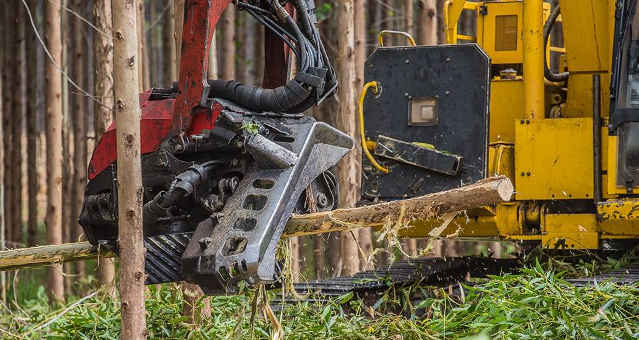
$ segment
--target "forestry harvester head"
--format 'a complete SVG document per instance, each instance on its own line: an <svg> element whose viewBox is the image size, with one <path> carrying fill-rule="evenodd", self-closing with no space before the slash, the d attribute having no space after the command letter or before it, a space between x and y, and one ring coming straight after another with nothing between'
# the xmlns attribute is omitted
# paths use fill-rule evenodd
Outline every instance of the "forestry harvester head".
<svg viewBox="0 0 639 340"><path fill-rule="evenodd" d="M208 50L220 15L231 1L186 0L179 81L172 89L153 89L140 95L142 114L141 128L142 174L144 190L143 222L146 251L147 284L187 280L199 284L207 294L234 290L240 280L252 284L279 280L279 266L275 256L276 247L291 212L307 210L308 202L317 202L313 207L322 210L333 209L337 204L337 181L329 170L353 147L351 138L334 128L304 115L304 111L334 93L337 86L336 76L317 32L313 0L275 1L238 1L235 6L246 11L267 28L264 89L224 80L207 80ZM117 252L117 226L116 127L111 126L97 145L89 166L89 180L80 221L91 243L111 247ZM293 79L286 81L289 51L297 55L297 69Z"/></svg>

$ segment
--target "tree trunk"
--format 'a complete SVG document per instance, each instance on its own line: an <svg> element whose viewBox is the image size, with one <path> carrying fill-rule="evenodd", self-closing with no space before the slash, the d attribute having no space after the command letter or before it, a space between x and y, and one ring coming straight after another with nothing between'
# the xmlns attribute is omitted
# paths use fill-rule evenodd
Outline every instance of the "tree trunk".
<svg viewBox="0 0 639 340"><path fill-rule="evenodd" d="M136 0L136 19L137 37L138 41L137 46L137 56L136 58L138 62L138 82L139 86L138 89L139 93L145 92L146 87L145 80L145 66L146 68L145 52L144 25L144 9L145 7L144 0Z"/></svg>
<svg viewBox="0 0 639 340"><path fill-rule="evenodd" d="M12 162L15 171L12 179L15 185L12 200L14 200L13 212L14 222L15 223L13 232L14 240L20 246L24 246L23 223L23 187L22 183L23 175L23 143L22 139L24 130L23 125L25 116L27 111L26 106L26 54L25 43L26 21L22 18L26 18L26 12L22 3L18 3L14 13L16 22L17 31L14 37L15 41L14 47L12 51L15 53L15 61L13 70L14 74L14 81L12 85L12 89L14 98L12 114L13 144L11 147L13 153Z"/></svg>
<svg viewBox="0 0 639 340"><path fill-rule="evenodd" d="M419 18L418 23L418 43L425 45L436 45L438 41L437 34L438 30L437 15L437 9L435 0L418 0L418 7Z"/></svg>
<svg viewBox="0 0 639 340"><path fill-rule="evenodd" d="M81 226L78 222L84 199L84 193L87 180L87 153L86 134L85 117L87 113L86 102L84 96L76 94L74 100L74 105L72 114L73 136L74 152L73 156L74 170L74 176L71 180L74 200L72 203L71 237L73 242L77 242L83 234L83 230ZM83 89L87 88L86 79L84 74L87 61L87 56L85 52L84 27L80 21L74 18L73 41L74 39L74 64L73 62L75 82ZM79 262L76 266L76 273L80 279L85 277L85 269L84 262ZM83 13L84 0L74 0L73 6L75 11L79 13Z"/></svg>
<svg viewBox="0 0 639 340"><path fill-rule="evenodd" d="M62 127L63 149L63 158L62 195L63 199L62 204L62 216L63 242L71 242L72 238L72 219L73 207L75 199L72 188L74 173L73 160L73 129L70 114L72 110L71 107L75 101L75 96L70 96L69 92L70 83L69 78L73 77L73 70L70 66L73 60L75 44L72 38L75 25L75 20L71 20L70 14L64 9L70 6L70 0L63 0L62 4L63 8L61 20L62 32L62 67L67 75L63 75L62 101L63 113ZM71 274L73 272L71 264L63 264L63 272L69 275L64 275L64 281L65 295L72 295L72 289L74 281Z"/></svg>
<svg viewBox="0 0 639 340"><path fill-rule="evenodd" d="M4 62L4 58L7 53L8 49L5 49L7 25L0 25L0 48L3 48L0 52L0 112L3 118L0 122L0 251L6 249L6 238L5 227L6 229L5 213L4 206L5 208L4 190L5 186L4 182L5 176L5 171L4 160L5 156L4 147L4 117L9 116L5 110L6 106L4 100L5 98L3 90L7 77L6 66ZM6 305L6 274L4 271L0 273L0 301ZM0 10L3 14L2 18L4 22L8 22L6 16L7 7L6 3L0 3Z"/></svg>
<svg viewBox="0 0 639 340"><path fill-rule="evenodd" d="M118 221L119 231L120 259L121 266L120 275L120 286L122 325L122 339L144 339L146 335L146 327L144 297L144 286L145 276L144 261L145 251L142 232L142 206L143 192L141 174L140 135L140 122L141 114L137 89L138 81L138 64L130 61L140 57L137 45L139 41L136 32L136 8L132 1L116 0L112 2L113 20L114 62L114 85L117 138Z"/></svg>
<svg viewBox="0 0 639 340"><path fill-rule="evenodd" d="M225 80L233 80L236 78L235 67L235 59L236 53L235 42L235 31L236 11L234 5L229 5L225 10L221 18L221 24L217 27L221 27L223 32L221 53L222 57L221 70L221 78Z"/></svg>
<svg viewBox="0 0 639 340"><path fill-rule="evenodd" d="M414 27L414 1L416 0L404 0L404 28L407 33L414 36L415 32Z"/></svg>
<svg viewBox="0 0 639 340"><path fill-rule="evenodd" d="M13 39L16 29L12 19L16 2L4 2L4 18L5 26L4 55L3 63L5 71L2 75L6 77L4 83L5 85L3 95L4 107L7 113L3 114L4 136L4 151L5 157L4 162L4 166L6 170L4 181L5 192L4 193L6 198L4 208L5 221L7 222L5 231L7 244L10 247L15 247L13 235L12 223L14 223L13 213L14 169L12 159L13 155L12 151L13 137L12 123L14 115L12 111L13 109L13 92L9 85L14 83L13 75L14 64L14 54L9 51L13 51Z"/></svg>
<svg viewBox="0 0 639 340"><path fill-rule="evenodd" d="M364 82L364 66L366 61L367 55L366 39L367 27L366 23L367 21L366 11L368 8L366 0L354 0L354 10L355 54L355 68L356 72L355 93L359 92L363 88ZM359 231L359 243L362 253L360 256L361 269L368 269L365 265L372 249L372 232L368 227Z"/></svg>
<svg viewBox="0 0 639 340"><path fill-rule="evenodd" d="M254 58L255 70L255 84L259 84L262 79L264 79L264 69L265 65L264 56L264 38L265 34L264 30L264 26L260 24L255 24L256 29L254 33L255 35L255 43L254 47L255 49L253 54L255 59Z"/></svg>
<svg viewBox="0 0 639 340"><path fill-rule="evenodd" d="M30 26L26 28L27 35L26 44L27 69L27 80L30 84L27 88L27 98L31 98L28 102L26 117L27 127L26 131L27 135L27 169L28 191L27 190L28 212L27 245L30 247L36 245L36 239L38 220L38 203L37 199L39 188L38 189L37 163L37 105L37 101L32 99L41 97L37 91L37 84L39 76L37 68L37 38ZM33 17L37 17L36 8L37 5L35 1L30 1L28 6ZM29 21L25 18L23 21L27 26Z"/></svg>
<svg viewBox="0 0 639 340"><path fill-rule="evenodd" d="M168 9L165 15L163 29L163 77L162 86L165 87L171 87L174 81L177 81L177 70L176 48L174 36L175 32L175 0L167 0Z"/></svg>
<svg viewBox="0 0 639 340"><path fill-rule="evenodd" d="M94 1L93 15L95 24L98 29L108 34L95 34L93 44L95 63L94 94L98 101L94 105L95 109L95 140L98 141L113 121L113 108L114 104L113 83L113 52L112 27L111 0L106 0L102 1ZM98 277L101 284L111 296L115 295L114 285L115 271L114 259L109 258L98 258Z"/></svg>
<svg viewBox="0 0 639 340"><path fill-rule="evenodd" d="M339 92L339 107L337 123L337 128L356 139L359 139L355 117L356 110L355 106L356 96L354 87L355 77L355 42L353 0L344 0L337 7L339 34L337 68L340 78L341 88ZM360 196L361 166L361 151L357 143L353 149L337 166L340 189L340 205L345 208L354 207ZM343 267L342 275L351 275L359 271L359 259L356 235L349 232L343 232L341 239L341 243Z"/></svg>
<svg viewBox="0 0 639 340"><path fill-rule="evenodd" d="M47 126L46 137L48 150L47 154L47 163L48 175L47 179L48 195L48 205L46 221L47 229L47 244L60 244L62 240L62 161L62 102L61 93L62 79L61 74L53 62L60 66L62 60L61 37L61 0L52 0L45 3L45 29L46 43L53 61L46 61L46 118ZM55 264L50 267L48 273L48 290L53 300L60 302L64 301L64 290L61 264Z"/></svg>
<svg viewBox="0 0 639 340"><path fill-rule="evenodd" d="M446 43L446 24L444 21L443 12L444 14L443 7L447 4L443 1L437 1L436 3L437 31L437 39L438 43L442 44Z"/></svg>
<svg viewBox="0 0 639 340"><path fill-rule="evenodd" d="M174 30L175 52L175 57L174 64L176 68L175 73L175 77L172 81L177 81L179 76L180 70L180 63L182 44L182 33L184 18L184 12L185 0L174 0L174 20Z"/></svg>

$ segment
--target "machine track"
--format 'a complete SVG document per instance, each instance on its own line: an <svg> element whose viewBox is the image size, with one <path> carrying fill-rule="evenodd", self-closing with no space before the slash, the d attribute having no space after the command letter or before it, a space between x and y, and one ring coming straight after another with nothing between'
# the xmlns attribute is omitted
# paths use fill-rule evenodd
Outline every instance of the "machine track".
<svg viewBox="0 0 639 340"><path fill-rule="evenodd" d="M286 305L302 302L321 302L350 293L357 297L374 303L378 297L392 287L399 288L417 284L442 288L448 288L450 295L459 296L463 287L457 283L467 281L468 277L477 278L515 272L521 267L522 263L520 259L496 259L481 257L459 257L457 258L420 258L400 261L388 266L369 271L360 272L351 277L340 277L318 281L299 283L294 283L294 290L301 296L295 297L291 296L279 297L273 300L272 307L277 310ZM625 268L587 278L573 278L565 280L578 287L586 286L609 281L624 285L639 284L639 262L635 262Z"/></svg>

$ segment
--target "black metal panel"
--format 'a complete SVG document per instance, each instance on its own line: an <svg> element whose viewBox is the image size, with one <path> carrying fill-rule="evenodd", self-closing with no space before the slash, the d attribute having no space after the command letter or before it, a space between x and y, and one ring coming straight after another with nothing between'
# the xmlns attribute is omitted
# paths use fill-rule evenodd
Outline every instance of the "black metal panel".
<svg viewBox="0 0 639 340"><path fill-rule="evenodd" d="M476 181L485 177L487 166L487 154L489 91L489 57L475 44L428 46L391 48L379 48L368 58L365 68L365 82L376 81L381 84L381 93L377 95L369 93L364 104L366 136L372 140L382 135L409 142L421 142L432 144L437 150L463 156L461 172L454 176L438 173L415 166L377 157L378 161L392 170L385 175L375 170L364 157L363 185L362 190L365 198L393 199L430 193L448 189ZM409 117L411 101L420 99L435 101L436 119L434 124L411 124Z"/></svg>

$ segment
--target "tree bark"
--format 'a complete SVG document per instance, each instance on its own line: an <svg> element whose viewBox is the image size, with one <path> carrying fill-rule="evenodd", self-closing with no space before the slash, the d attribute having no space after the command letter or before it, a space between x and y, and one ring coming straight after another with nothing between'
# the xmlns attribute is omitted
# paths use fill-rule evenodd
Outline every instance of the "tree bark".
<svg viewBox="0 0 639 340"><path fill-rule="evenodd" d="M162 86L167 87L171 87L174 81L177 81L177 70L176 48L174 36L175 32L175 0L168 0L167 3L168 9L165 15L163 31L163 79Z"/></svg>
<svg viewBox="0 0 639 340"><path fill-rule="evenodd" d="M227 80L233 80L236 78L235 65L236 48L235 47L235 29L236 11L234 5L229 5L225 10L221 18L221 25L217 26L222 28L223 33L221 54L222 58L221 69L221 78Z"/></svg>
<svg viewBox="0 0 639 340"><path fill-rule="evenodd" d="M145 56L145 52L146 46L145 46L144 23L144 19L145 7L144 0L136 0L136 20L137 36L138 40L137 47L138 75L139 93L143 92L147 89L147 85L145 79L146 74L145 69L148 63L146 61Z"/></svg>
<svg viewBox="0 0 639 340"><path fill-rule="evenodd" d="M404 0L404 28L406 32L414 36L414 24L415 20L414 15L414 1L416 0Z"/></svg>
<svg viewBox="0 0 639 340"><path fill-rule="evenodd" d="M114 104L113 83L113 51L112 28L111 0L105 0L103 1L94 1L93 15L95 24L98 29L106 34L95 33L93 44L95 60L94 94L98 101L94 104L95 118L94 122L95 136L96 141L100 140L105 131L113 123L113 108ZM114 285L115 271L114 259L102 257L98 259L98 277L101 284L111 296L115 295Z"/></svg>
<svg viewBox="0 0 639 340"><path fill-rule="evenodd" d="M9 84L13 84L13 64L14 54L9 51L13 51L12 40L15 33L15 26L11 20L14 15L13 9L16 3L9 1L4 1L4 22L8 24L3 25L5 30L4 49L4 56L3 60L5 72L3 72L5 86L3 94L4 108L7 113L2 115L2 123L4 126L4 167L6 171L4 179L4 194L6 198L4 206L4 213L6 224L5 234L8 247L16 246L13 243L13 231L11 226L14 221L13 216L13 192L14 188L12 159L13 155L11 148L13 141L13 129L11 128L13 113L12 115L13 105L13 93L9 88Z"/></svg>
<svg viewBox="0 0 639 340"><path fill-rule="evenodd" d="M69 95L70 77L73 77L73 70L70 66L73 59L75 45L73 39L74 20L70 20L70 15L64 8L70 7L70 0L62 0L63 9L61 18L62 36L62 68L66 71L63 75L62 101L63 115L62 122L63 156L62 195L63 199L62 204L62 214L63 242L67 243L72 241L72 219L74 197L73 186L74 169L72 160L73 156L73 129L70 114L72 110L71 107L76 98ZM69 296L73 293L72 289L74 281L72 275L64 275L64 281L65 295ZM71 264L63 264L63 272L67 274L72 274L73 270Z"/></svg>
<svg viewBox="0 0 639 340"><path fill-rule="evenodd" d="M12 90L14 96L12 114L12 132L14 144L11 147L13 153L12 162L15 171L12 180L15 186L12 199L14 203L12 215L15 223L13 233L14 241L20 246L24 246L23 223L23 187L22 183L23 177L23 130L24 118L27 112L26 103L26 52L25 45L26 21L22 19L26 16L26 11L22 3L18 3L14 12L15 18L16 31L13 50L15 61L13 70L14 76Z"/></svg>
<svg viewBox="0 0 639 340"><path fill-rule="evenodd" d="M180 64L182 44L182 34L184 19L184 12L185 0L173 0L175 9L174 14L175 15L174 26L175 55L174 65L176 66L174 82L178 80L180 71Z"/></svg>
<svg viewBox="0 0 639 340"><path fill-rule="evenodd" d="M338 128L358 141L358 135L355 117L355 106L356 96L354 87L355 77L355 42L353 0L346 0L339 3L337 10L339 32L337 68L340 78L341 88L339 92L339 107L337 123ZM361 168L361 152L357 143L353 149L338 165L338 176L340 187L340 206L346 208L354 207L360 196ZM342 260L343 262L342 275L351 275L359 271L359 261L357 235L346 232L341 237Z"/></svg>
<svg viewBox="0 0 639 340"><path fill-rule="evenodd" d="M37 84L39 76L37 68L37 39L31 27L27 26L26 30L28 38L26 41L26 55L28 67L27 69L27 78L29 85L27 88L27 98L31 98L28 102L26 117L27 127L26 131L27 135L27 166L28 194L27 193L28 209L27 245L31 247L35 245L36 239L38 220L38 196L39 186L37 172L37 140L38 136L37 127L37 102L33 98L40 97L38 92ZM35 1L29 1L29 8L32 16L35 18L37 13L36 8L37 5ZM29 22L25 17L24 22L26 26Z"/></svg>
<svg viewBox="0 0 639 340"><path fill-rule="evenodd" d="M145 249L143 244L142 225L142 206L143 192L141 176L140 135L140 121L141 115L137 89L139 64L135 61L140 57L137 45L139 41L136 32L136 8L132 0L114 0L112 4L113 18L114 62L114 85L117 139L118 222L119 230L120 260L120 286L122 325L122 339L145 339L146 333L144 294L144 283L145 279L144 264Z"/></svg>
<svg viewBox="0 0 639 340"><path fill-rule="evenodd" d="M47 154L47 163L48 175L47 179L48 195L48 205L46 221L47 229L47 240L50 245L60 244L62 240L62 161L62 102L61 93L62 79L61 74L53 62L60 66L62 60L61 37L61 0L52 0L45 3L45 30L46 42L53 61L46 61L46 121L47 125L46 136L48 150ZM53 264L48 272L48 287L49 293L53 300L60 302L64 301L64 293L63 278L60 264Z"/></svg>
<svg viewBox="0 0 639 340"><path fill-rule="evenodd" d="M71 238L73 242L78 242L83 234L83 230L81 226L78 222L84 199L84 193L87 180L87 153L85 117L87 114L86 102L84 96L76 94L74 100L73 112L70 116L72 117L74 153L73 152L74 176L71 180L72 184L73 196L74 202L72 202ZM86 79L84 74L88 56L85 51L84 28L78 19L74 18L73 32L74 48L73 63L75 82L83 89L87 88ZM83 261L76 264L76 274L81 278L85 277L85 267ZM74 10L79 13L83 13L84 0L74 0L73 5Z"/></svg>
<svg viewBox="0 0 639 340"><path fill-rule="evenodd" d="M6 226L5 213L4 206L5 208L4 188L5 170L4 161L5 157L4 146L4 118L0 122L0 251L5 250L6 248L6 235L5 230ZM7 39L5 34L7 30L7 25L0 25L0 47L2 47L0 54L0 112L2 113L2 117L8 116L4 100L5 98L3 90L7 77L6 66L4 62L7 51L5 43ZM0 301L6 304L6 272L0 272ZM6 3L0 3L0 10L3 14L2 19L7 23L6 4Z"/></svg>
<svg viewBox="0 0 639 340"><path fill-rule="evenodd" d="M354 7L355 14L354 21L355 43L355 65L356 73L355 94L364 86L364 66L366 61L367 55L366 37L367 27L366 23L367 21L366 11L368 7L366 0L354 0ZM360 258L361 269L369 269L368 267L364 267L372 249L372 231L368 228L359 230L359 245L362 250Z"/></svg>
<svg viewBox="0 0 639 340"><path fill-rule="evenodd" d="M419 0L418 3L418 40L420 44L427 45L436 45L438 41L437 34L438 30L437 15L437 8L435 0Z"/></svg>

